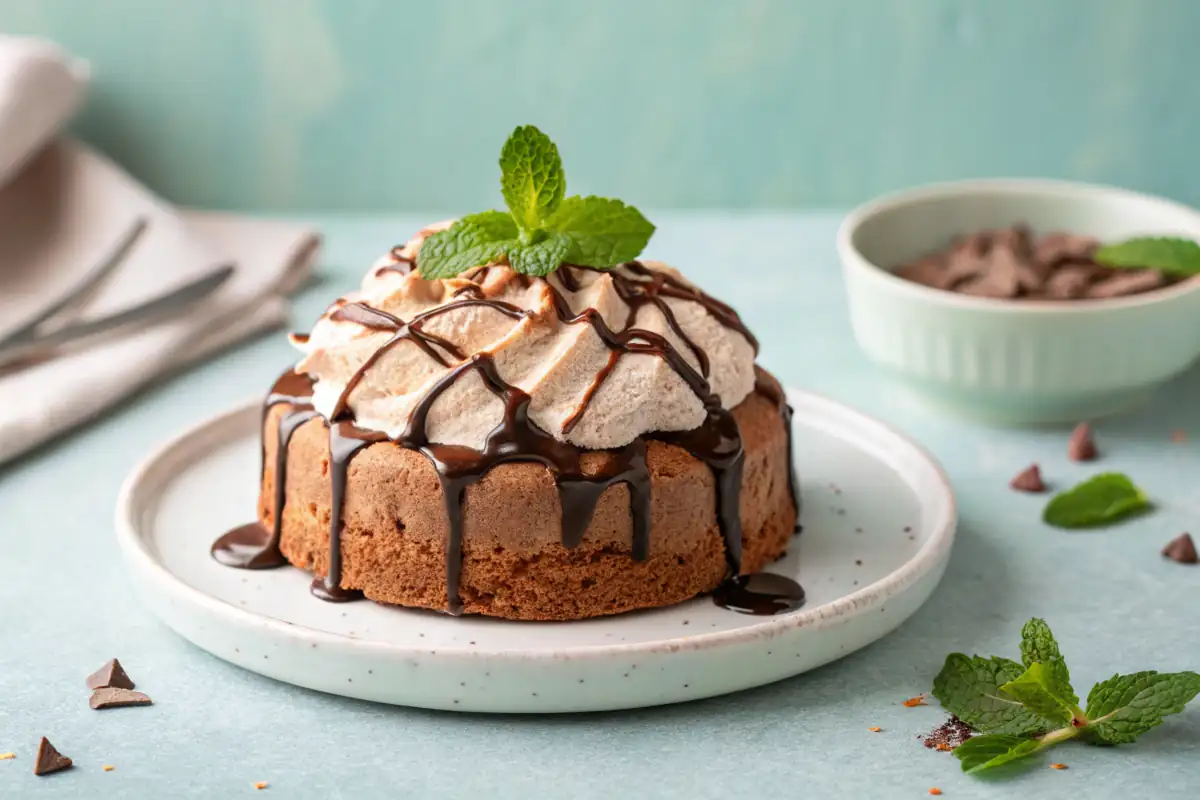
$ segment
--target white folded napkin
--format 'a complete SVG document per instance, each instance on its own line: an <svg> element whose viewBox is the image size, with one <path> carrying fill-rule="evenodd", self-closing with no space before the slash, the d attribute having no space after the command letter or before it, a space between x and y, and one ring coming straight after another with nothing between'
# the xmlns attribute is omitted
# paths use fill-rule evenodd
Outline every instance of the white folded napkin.
<svg viewBox="0 0 1200 800"><path fill-rule="evenodd" d="M81 103L88 79L89 70L85 63L73 59L54 44L37 39L0 36L0 185L4 184L47 140L60 130Z"/></svg>
<svg viewBox="0 0 1200 800"><path fill-rule="evenodd" d="M222 213L177 210L159 199L107 159L83 145L65 139L36 141L33 155L3 149L4 135L12 127L5 109L24 107L24 113L34 114L38 103L4 102L5 87L34 85L46 96L47 87L68 85L44 80L21 80L13 80L11 39L0 38L0 183L7 173L9 181L0 185L0 338L37 316L37 312L78 284L111 251L139 218L148 222L147 230L114 274L101 287L75 319L98 318L145 302L232 263L236 272L212 295L178 316L14 372L0 372L0 463L10 459L106 410L150 382L259 331L284 324L288 310L286 296L308 277L320 240L311 230L289 223L238 218ZM84 74L78 67L59 65L76 76ZM67 116L63 112L51 126L60 126Z"/></svg>

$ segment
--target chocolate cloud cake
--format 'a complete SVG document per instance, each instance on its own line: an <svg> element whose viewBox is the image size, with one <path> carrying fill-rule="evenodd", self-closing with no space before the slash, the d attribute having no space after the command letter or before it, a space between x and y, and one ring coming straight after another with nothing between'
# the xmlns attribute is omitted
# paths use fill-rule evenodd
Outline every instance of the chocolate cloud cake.
<svg viewBox="0 0 1200 800"><path fill-rule="evenodd" d="M363 596L381 603L524 620L572 620L679 603L702 593L747 590L744 577L783 555L796 526L798 507L791 465L790 412L776 379L755 365L756 341L733 309L704 293L664 263L633 260L602 266L556 259L549 269L531 269L520 237L470 255L477 263L438 278L447 243L471 233L472 217L426 229L371 267L359 290L336 300L307 335L293 337L303 356L270 390L262 417L263 465L256 523L230 532L213 546L214 556L232 566L263 568L289 563L314 574L314 594L333 601Z"/></svg>

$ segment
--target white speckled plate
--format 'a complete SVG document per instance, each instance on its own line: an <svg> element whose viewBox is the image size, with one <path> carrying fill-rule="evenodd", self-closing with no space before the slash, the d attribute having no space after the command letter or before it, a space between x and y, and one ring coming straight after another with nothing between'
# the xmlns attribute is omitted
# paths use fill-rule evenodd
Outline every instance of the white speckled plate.
<svg viewBox="0 0 1200 800"><path fill-rule="evenodd" d="M207 552L215 537L253 515L259 464L259 406L246 406L202 423L152 454L126 481L115 512L119 538L130 572L150 607L181 635L219 657L272 678L331 693L389 703L452 710L495 712L561 712L642 707L719 695L791 677L859 649L896 628L928 598L943 573L955 532L956 512L953 493L940 467L916 445L882 424L824 398L791 390L797 465L803 489L803 533L773 570L797 578L808 592L808 604L797 613L757 618L725 610L703 597L675 607L582 622L538 623L452 617L361 602L341 605L324 603L309 594L309 575L293 568L253 572L222 567Z"/></svg>

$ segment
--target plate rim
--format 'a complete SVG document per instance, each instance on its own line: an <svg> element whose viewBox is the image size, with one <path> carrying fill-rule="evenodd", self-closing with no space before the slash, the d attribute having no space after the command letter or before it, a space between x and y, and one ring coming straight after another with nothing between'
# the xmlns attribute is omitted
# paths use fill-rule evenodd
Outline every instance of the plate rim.
<svg viewBox="0 0 1200 800"><path fill-rule="evenodd" d="M748 644L765 637L779 636L800 628L817 628L870 611L946 563L957 531L959 509L953 487L942 465L925 447L891 425L842 402L808 390L785 388L787 398L817 409L823 418L837 417L874 430L908 448L932 473L942 500L940 516L931 522L931 535L909 559L879 579L833 601L728 630L674 637L651 642L584 645L545 650L491 649L452 644L438 646L438 658L474 660L484 658L541 662L625 654L707 650ZM149 549L145 538L139 532L143 493L158 495L163 480L154 474L181 446L210 448L233 440L228 433L239 417L261 410L261 399L253 399L209 416L160 443L137 463L121 484L115 508L115 525L118 542L130 569L137 569L176 600L200 606L239 625L266 628L275 634L358 650L384 653L397 658L427 657L427 648L347 636L243 609L189 584L165 566ZM205 445L195 441L206 436L215 440ZM913 489L912 482L901 473L901 478Z"/></svg>

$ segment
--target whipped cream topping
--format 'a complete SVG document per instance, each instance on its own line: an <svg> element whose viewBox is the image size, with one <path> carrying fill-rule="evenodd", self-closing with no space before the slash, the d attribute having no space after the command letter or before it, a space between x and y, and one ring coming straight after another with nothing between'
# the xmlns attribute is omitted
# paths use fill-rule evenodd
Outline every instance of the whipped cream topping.
<svg viewBox="0 0 1200 800"><path fill-rule="evenodd" d="M554 438L588 449L620 448L645 433L691 430L706 422L705 403L663 356L648 352L621 352L617 357L589 322L564 322L554 308L556 291L574 316L592 308L614 333L634 327L662 336L697 373L705 373L709 387L727 410L735 406L755 389L754 346L736 327L725 323L697 298L658 295L676 323L653 303L640 303L632 321L613 274L575 267L565 279L561 270L541 279L521 276L502 264L472 269L452 279L428 281L409 268L424 238L450 223L428 228L375 263L358 290L339 299L316 324L306 342L295 341L305 354L295 369L313 376L313 407L329 420L363 364L373 359L343 400L358 427L401 438L418 403L463 357L490 353L502 381L529 394L529 419ZM431 405L424 426L430 442L482 450L488 435L504 421L504 404L474 371L453 382ZM356 302L405 322L424 314L420 329L429 345L408 338L377 353L396 333L371 324ZM629 280L651 281L658 272L685 287L692 286L675 270L661 262L642 261L649 276L622 266L616 269ZM505 306L463 302L473 298L502 302ZM458 303L443 313L426 313Z"/></svg>

